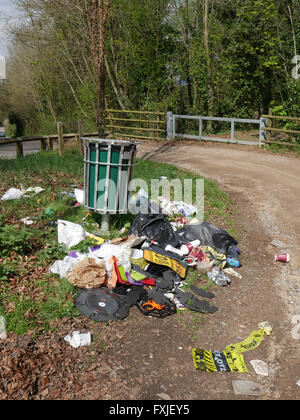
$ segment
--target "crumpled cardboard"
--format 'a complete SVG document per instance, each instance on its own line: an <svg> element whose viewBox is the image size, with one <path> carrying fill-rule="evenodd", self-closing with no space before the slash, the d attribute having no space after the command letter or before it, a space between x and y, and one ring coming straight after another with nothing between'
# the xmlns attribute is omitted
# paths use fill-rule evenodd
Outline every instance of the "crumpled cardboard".
<svg viewBox="0 0 300 420"><path fill-rule="evenodd" d="M71 273L67 274L67 278L70 283L74 286L81 288L86 288L88 289L93 288L97 288L104 284L106 280L106 274L105 261L99 264L95 262L94 258L85 258L85 259L77 263L74 267Z"/></svg>

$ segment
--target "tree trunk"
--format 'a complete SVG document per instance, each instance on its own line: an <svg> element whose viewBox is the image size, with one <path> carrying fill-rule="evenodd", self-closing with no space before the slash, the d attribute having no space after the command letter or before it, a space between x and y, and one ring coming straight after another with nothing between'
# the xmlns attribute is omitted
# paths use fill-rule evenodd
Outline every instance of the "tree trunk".
<svg viewBox="0 0 300 420"><path fill-rule="evenodd" d="M98 100L97 105L97 125L99 136L100 138L105 136L105 119L104 115L105 109L105 62L101 61L99 65L98 74L98 92L97 96Z"/></svg>
<svg viewBox="0 0 300 420"><path fill-rule="evenodd" d="M209 41L209 6L210 0L204 0L203 9L204 7L203 14L204 36L204 45L206 57L207 75L207 107L208 115L212 116L214 107L213 103L214 99L213 85L212 76L212 72L210 52ZM210 132L212 129L212 121L208 121L207 128Z"/></svg>
<svg viewBox="0 0 300 420"><path fill-rule="evenodd" d="M96 120L99 137L105 136L105 120L104 116L105 108L105 77L106 73L105 64L105 51L106 27L110 5L110 0L92 0L88 18L91 44L91 51L95 66L98 80L97 95L97 99Z"/></svg>

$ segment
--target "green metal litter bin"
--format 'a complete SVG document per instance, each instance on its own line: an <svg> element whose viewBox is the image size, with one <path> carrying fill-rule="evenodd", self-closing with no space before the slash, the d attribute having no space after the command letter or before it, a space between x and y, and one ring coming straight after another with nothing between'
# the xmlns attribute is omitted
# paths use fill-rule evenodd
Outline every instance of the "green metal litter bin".
<svg viewBox="0 0 300 420"><path fill-rule="evenodd" d="M124 214L128 213L128 186L133 176L133 172L139 143L121 140L93 138L82 138L84 149L84 184L85 200L84 204L86 208L93 211L104 215L117 214Z"/></svg>

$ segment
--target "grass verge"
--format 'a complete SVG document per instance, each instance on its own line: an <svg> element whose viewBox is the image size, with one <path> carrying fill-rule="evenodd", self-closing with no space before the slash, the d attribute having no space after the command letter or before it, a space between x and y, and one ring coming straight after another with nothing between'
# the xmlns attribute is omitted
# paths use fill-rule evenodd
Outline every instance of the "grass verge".
<svg viewBox="0 0 300 420"><path fill-rule="evenodd" d="M79 315L74 303L75 289L64 279L60 279L55 275L49 275L49 267L55 260L64 258L66 250L57 243L57 231L55 223L59 218L83 225L88 232L97 233L101 219L101 215L89 212L82 206L74 208L74 199L65 194L77 188L83 188L83 159L75 148L67 148L63 157L59 157L56 151L41 152L18 159L0 159L0 197L10 188L25 188L38 186L45 189L39 195L31 194L18 200L1 201L0 232L0 314L5 317L7 330L19 334L31 331L35 334L45 330L55 330L59 320L65 317L75 317ZM233 235L232 208L232 200L213 182L205 179L205 219L226 229ZM181 170L174 166L146 160L138 160L135 169L135 178L145 179L150 190L151 180L166 176L170 179L189 179L196 180L199 176L191 172ZM118 230L134 219L134 215L113 216L111 222L113 236L118 235ZM20 220L27 217L33 221L33 225L25 226ZM194 284L197 280L194 272L187 280L189 284ZM87 246L91 243L86 243L81 246Z"/></svg>

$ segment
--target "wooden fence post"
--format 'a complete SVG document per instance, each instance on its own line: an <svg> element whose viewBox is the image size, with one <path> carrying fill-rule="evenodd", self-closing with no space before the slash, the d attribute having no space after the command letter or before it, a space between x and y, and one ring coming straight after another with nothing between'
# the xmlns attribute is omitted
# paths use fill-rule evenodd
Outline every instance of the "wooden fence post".
<svg viewBox="0 0 300 420"><path fill-rule="evenodd" d="M45 139L41 139L43 140L40 140L40 150L46 150L47 148L47 144Z"/></svg>
<svg viewBox="0 0 300 420"><path fill-rule="evenodd" d="M52 139L48 136L46 139L48 150L53 150L53 139Z"/></svg>
<svg viewBox="0 0 300 420"><path fill-rule="evenodd" d="M23 151L23 146L22 142L16 142L16 154L17 158L23 157L24 156Z"/></svg>
<svg viewBox="0 0 300 420"><path fill-rule="evenodd" d="M64 146L63 129L63 123L61 122L57 122L58 140L59 157L60 156L62 156L64 152Z"/></svg>
<svg viewBox="0 0 300 420"><path fill-rule="evenodd" d="M83 133L82 122L80 119L78 122L78 145L80 152L81 156L83 156L83 143L81 139L83 137Z"/></svg>

